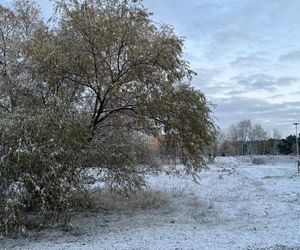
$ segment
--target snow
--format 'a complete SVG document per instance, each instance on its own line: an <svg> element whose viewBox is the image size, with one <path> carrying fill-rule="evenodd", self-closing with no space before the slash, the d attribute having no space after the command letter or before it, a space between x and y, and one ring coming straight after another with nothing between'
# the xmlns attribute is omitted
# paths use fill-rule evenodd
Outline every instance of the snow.
<svg viewBox="0 0 300 250"><path fill-rule="evenodd" d="M278 156L276 157L265 157L266 165L252 165L250 157L221 157L216 159L214 164L210 165L209 169L201 172L199 184L193 183L191 176L172 177L166 174L162 174L158 176L148 176L149 185L151 189L164 191L170 200L170 204L162 208L100 214L94 213L78 215L73 222L75 229L69 232L56 229L48 229L24 239L0 239L0 248L7 249L71 249L210 249L300 249L300 174L298 176L294 158Z"/></svg>

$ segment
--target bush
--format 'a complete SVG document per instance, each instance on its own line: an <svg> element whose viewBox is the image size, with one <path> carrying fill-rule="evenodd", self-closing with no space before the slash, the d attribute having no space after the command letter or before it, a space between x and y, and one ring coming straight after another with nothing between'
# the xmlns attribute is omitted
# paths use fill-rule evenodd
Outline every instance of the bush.
<svg viewBox="0 0 300 250"><path fill-rule="evenodd" d="M25 232L25 228L24 224L25 218L24 214L25 206L23 203L16 199L10 199L10 198L5 201L5 204L3 200L2 199L2 204L0 204L0 231L4 231L6 236L10 235L14 235L21 234Z"/></svg>
<svg viewBox="0 0 300 250"><path fill-rule="evenodd" d="M265 165L266 164L266 160L263 158L253 158L251 162L252 162L253 165Z"/></svg>
<svg viewBox="0 0 300 250"><path fill-rule="evenodd" d="M28 117L20 113L9 116L0 125L1 140L2 152L0 166L0 179L1 203L0 212L3 216L0 221L0 229L5 230L5 234L18 233L25 230L24 220L25 212L32 211L37 212L43 219L43 225L50 218L57 217L63 214L64 222L68 221L70 213L72 209L72 194L83 188L83 184L80 172L82 164L81 159L82 148L86 140L86 134L82 122L76 114L71 112L58 110L44 110L44 111Z"/></svg>
<svg viewBox="0 0 300 250"><path fill-rule="evenodd" d="M43 226L49 223L59 222L65 225L69 222L72 212L90 206L89 194L85 189L90 184L99 180L106 183L107 187L113 190L121 190L126 193L141 189L144 185L145 164L154 169L157 165L151 156L151 149L142 137L137 134L120 129L101 132L91 140L84 117L75 111L66 107L59 108L52 108L41 110L29 115L28 112L18 112L6 116L0 123L0 145L1 149L0 176L0 229L7 235L19 234L25 231L29 214L34 213L37 221L36 226ZM91 168L95 170L92 174L87 174ZM83 199L78 199L79 194L86 197ZM95 173L99 174L97 179Z"/></svg>

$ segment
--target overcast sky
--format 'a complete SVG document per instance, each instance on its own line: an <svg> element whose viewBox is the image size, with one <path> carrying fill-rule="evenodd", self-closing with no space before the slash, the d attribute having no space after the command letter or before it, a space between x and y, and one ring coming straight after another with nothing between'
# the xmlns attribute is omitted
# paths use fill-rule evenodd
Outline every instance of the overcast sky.
<svg viewBox="0 0 300 250"><path fill-rule="evenodd" d="M174 25L177 35L185 37L185 58L189 60L192 68L198 74L193 80L192 85L204 92L209 100L216 105L214 112L219 126L224 129L243 119L251 119L253 123L258 123L271 132L273 128L278 128L284 137L295 132L292 122L300 122L300 0L191 0L187 1L179 0L144 0L144 6L154 13L153 17L156 22ZM48 0L37 0L45 16L49 15L51 6ZM0 0L1 4L9 1L7 0Z"/></svg>

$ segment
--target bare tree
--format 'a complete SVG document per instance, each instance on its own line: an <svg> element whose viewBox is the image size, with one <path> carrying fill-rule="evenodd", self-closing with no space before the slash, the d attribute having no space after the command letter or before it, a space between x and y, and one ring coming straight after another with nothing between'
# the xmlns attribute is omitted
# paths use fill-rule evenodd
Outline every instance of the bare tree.
<svg viewBox="0 0 300 250"><path fill-rule="evenodd" d="M236 148L236 153L239 155L244 155L248 153L249 153L249 151L247 147L247 143L250 141L251 127L251 121L249 120L243 120L238 123L231 126L229 130L229 134L231 139L234 143Z"/></svg>
<svg viewBox="0 0 300 250"><path fill-rule="evenodd" d="M258 151L259 149L258 145L262 143L266 138L267 137L267 133L260 124L256 124L251 127L250 136L250 152L252 155L256 155L260 153L264 153Z"/></svg>
<svg viewBox="0 0 300 250"><path fill-rule="evenodd" d="M273 128L272 135L273 143L272 147L273 153L274 155L278 155L279 151L278 149L279 141L282 137L282 136L279 130L275 128L274 130Z"/></svg>

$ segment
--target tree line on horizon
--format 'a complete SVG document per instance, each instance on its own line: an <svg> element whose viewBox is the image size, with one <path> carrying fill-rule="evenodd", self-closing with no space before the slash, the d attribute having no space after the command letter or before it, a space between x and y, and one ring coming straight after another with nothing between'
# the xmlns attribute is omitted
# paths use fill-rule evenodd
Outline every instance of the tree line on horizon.
<svg viewBox="0 0 300 250"><path fill-rule="evenodd" d="M213 159L216 156L225 156L260 155L296 155L296 135L290 135L283 139L280 132L277 128L273 130L272 135L268 135L268 132L259 124L252 124L251 120L247 119L239 122L230 126L227 132L219 131L215 141L210 147L208 153ZM300 143L298 140L299 146L300 148Z"/></svg>

